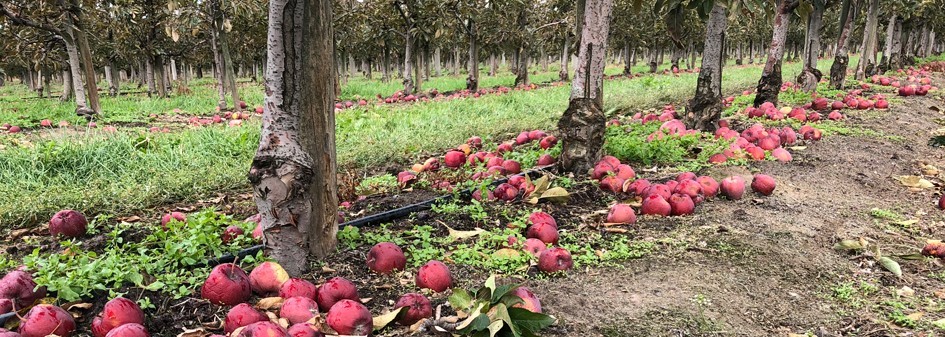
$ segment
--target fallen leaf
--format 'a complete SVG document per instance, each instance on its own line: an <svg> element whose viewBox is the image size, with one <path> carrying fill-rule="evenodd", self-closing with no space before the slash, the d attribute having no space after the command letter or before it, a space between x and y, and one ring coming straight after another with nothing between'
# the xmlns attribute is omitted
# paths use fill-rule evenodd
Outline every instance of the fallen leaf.
<svg viewBox="0 0 945 337"><path fill-rule="evenodd" d="M337 271L327 266L322 266L322 268L321 272L324 273L334 273Z"/></svg>
<svg viewBox="0 0 945 337"><path fill-rule="evenodd" d="M519 257L521 255L519 251L514 249L507 248L503 248L498 250L492 254L492 257L495 258L511 259Z"/></svg>
<svg viewBox="0 0 945 337"><path fill-rule="evenodd" d="M609 228L605 228L604 231L614 233L625 233L630 232L626 229L620 228L613 228L607 227Z"/></svg>
<svg viewBox="0 0 945 337"><path fill-rule="evenodd" d="M897 176L893 178L898 181L903 185L907 187L925 189L934 187L934 184L927 180L918 176Z"/></svg>
<svg viewBox="0 0 945 337"><path fill-rule="evenodd" d="M833 247L833 249L838 250L859 250L864 248L858 240L842 240L836 243Z"/></svg>
<svg viewBox="0 0 945 337"><path fill-rule="evenodd" d="M922 316L923 318L924 314L923 312L915 312L917 313L910 314L906 316L908 318L913 321L918 321Z"/></svg>
<svg viewBox="0 0 945 337"><path fill-rule="evenodd" d="M791 150L796 151L806 150L807 146L793 146L788 148Z"/></svg>
<svg viewBox="0 0 945 337"><path fill-rule="evenodd" d="M878 258L878 262L887 270L891 272L898 277L902 277L902 271L900 265L895 261L888 257L885 256Z"/></svg>
<svg viewBox="0 0 945 337"><path fill-rule="evenodd" d="M263 310L268 310L282 307L284 300L282 297L268 297L262 299L256 304L256 308Z"/></svg>
<svg viewBox="0 0 945 337"><path fill-rule="evenodd" d="M183 332L177 335L177 337L203 337L211 335L211 333L207 332L204 328L200 328L188 329L185 328ZM242 331L242 327L236 329L233 333L235 335Z"/></svg>
<svg viewBox="0 0 945 337"><path fill-rule="evenodd" d="M366 304L372 301L373 299L373 297L370 297L366 298L360 298L360 302L363 304Z"/></svg>
<svg viewBox="0 0 945 337"><path fill-rule="evenodd" d="M915 291L911 288L907 286L903 286L903 287L899 289L896 291L897 295L901 296L902 297L911 297L915 295Z"/></svg>
<svg viewBox="0 0 945 337"><path fill-rule="evenodd" d="M549 189L540 195L539 200L545 200L550 202L555 203L561 204L566 203L570 200L570 196L568 191L561 187L555 187Z"/></svg>
<svg viewBox="0 0 945 337"><path fill-rule="evenodd" d="M124 222L133 223L141 221L141 218L137 216L127 216L129 217L124 217L117 219L120 221Z"/></svg>
<svg viewBox="0 0 945 337"><path fill-rule="evenodd" d="M470 238L475 237L486 231L480 228L469 231L461 231L455 230L448 226L444 222L439 222L442 224L448 229L449 235L453 240L461 240Z"/></svg>
<svg viewBox="0 0 945 337"><path fill-rule="evenodd" d="M379 330L385 327L395 320L399 314L400 314L404 307L401 307L396 309L385 314L379 316L373 317L373 324L374 330Z"/></svg>
<svg viewBox="0 0 945 337"><path fill-rule="evenodd" d="M923 175L930 176L937 176L940 172L940 170L934 166L930 165L925 165L921 168Z"/></svg>
<svg viewBox="0 0 945 337"><path fill-rule="evenodd" d="M919 220L917 219L912 219L908 220L905 220L893 222L891 223L894 224L899 225L904 227L908 227L915 224L919 222Z"/></svg>

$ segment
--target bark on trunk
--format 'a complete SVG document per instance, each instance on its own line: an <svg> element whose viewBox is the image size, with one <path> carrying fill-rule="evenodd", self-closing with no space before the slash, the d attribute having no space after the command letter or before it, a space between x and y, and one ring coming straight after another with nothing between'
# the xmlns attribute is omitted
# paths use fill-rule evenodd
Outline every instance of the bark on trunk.
<svg viewBox="0 0 945 337"><path fill-rule="evenodd" d="M478 38L477 26L475 22L470 19L467 25L467 37L469 41L469 46L468 51L469 55L468 64L468 74L466 82L466 88L471 91L475 91L478 90L479 80L479 62L478 57L479 53L477 37Z"/></svg>
<svg viewBox="0 0 945 337"><path fill-rule="evenodd" d="M650 51L649 66L649 72L652 73L656 73L658 68L658 56L657 54L658 52L656 47L651 47L649 51Z"/></svg>
<svg viewBox="0 0 945 337"><path fill-rule="evenodd" d="M821 32L823 24L823 15L825 8L824 0L814 0L813 5L814 9L809 15L804 49L803 54L803 71L798 75L797 82L804 91L811 92L815 91L819 82L823 76L822 72L817 68L818 57L820 52L821 36Z"/></svg>
<svg viewBox="0 0 945 337"><path fill-rule="evenodd" d="M836 47L833 63L830 70L830 86L838 90L843 88L849 61L848 51L850 45L855 9L852 4L853 0L843 0L840 18L840 24L841 30Z"/></svg>
<svg viewBox="0 0 945 337"><path fill-rule="evenodd" d="M601 156L606 119L602 109L603 105L603 95L602 90L606 52L606 45L614 0L586 0L578 58L568 106L558 123L558 128L562 133L562 151L560 157L561 171L584 175Z"/></svg>
<svg viewBox="0 0 945 337"><path fill-rule="evenodd" d="M414 42L412 33L408 30L405 35L405 52L403 74L404 95L411 95L414 91L414 82L412 78L412 68L413 58L412 54L413 46Z"/></svg>
<svg viewBox="0 0 945 337"><path fill-rule="evenodd" d="M441 49L442 48L439 47L435 48L434 56L434 59L433 64L434 62L435 71L434 75L437 77L441 76L442 71L441 64L442 66L441 59Z"/></svg>
<svg viewBox="0 0 945 337"><path fill-rule="evenodd" d="M298 277L310 271L308 256L325 257L333 251L336 241L337 196L334 103L333 48L331 1L312 1L270 0L265 109L259 146L248 175L261 218L266 255L280 263L290 276Z"/></svg>
<svg viewBox="0 0 945 337"><path fill-rule="evenodd" d="M72 86L77 107L75 112L79 115L84 115L91 111L88 107L85 90L80 68L79 55L76 45L71 36L71 28L67 27L67 36L63 37L65 41L68 56L72 82Z"/></svg>
<svg viewBox="0 0 945 337"><path fill-rule="evenodd" d="M748 42L748 64L754 64L754 50L755 48L753 39L749 39Z"/></svg>
<svg viewBox="0 0 945 337"><path fill-rule="evenodd" d="M516 75L514 86L529 85L528 70L530 60L527 41L521 41L518 50L518 58L516 61L517 68ZM518 26L522 31L526 31L527 20L526 11L522 10L518 16Z"/></svg>
<svg viewBox="0 0 945 337"><path fill-rule="evenodd" d="M385 45L382 52L383 53L382 58L383 58L382 63L382 82L387 83L391 80L390 73L390 52L387 46Z"/></svg>
<svg viewBox="0 0 945 337"><path fill-rule="evenodd" d="M225 75L223 71L223 60L220 52L219 45L217 41L220 38L213 32L211 32L211 46L214 56L214 63L213 72L216 79L216 84L218 96L218 107L221 111L227 109Z"/></svg>
<svg viewBox="0 0 945 337"><path fill-rule="evenodd" d="M622 52L624 56L624 68L622 72L623 76L630 76L632 73L632 65L630 59L630 42L626 41Z"/></svg>
<svg viewBox="0 0 945 337"><path fill-rule="evenodd" d="M718 3L715 3L706 23L706 33L702 64L698 78L695 96L688 103L683 121L688 128L709 131L714 131L723 109L722 104L722 73L723 67L722 48L725 44L725 34L727 23L727 10Z"/></svg>
<svg viewBox="0 0 945 337"><path fill-rule="evenodd" d="M424 70L423 75L424 80L428 80L431 76L431 68L430 64L432 59L432 56L428 45L423 49L424 51L421 56Z"/></svg>
<svg viewBox="0 0 945 337"><path fill-rule="evenodd" d="M154 74L154 68L151 60L150 59L146 61L145 81L146 79L147 85L148 95L149 97L157 92L156 90Z"/></svg>
<svg viewBox="0 0 945 337"><path fill-rule="evenodd" d="M155 79L155 83L157 90L158 97L168 97L167 87L165 81L166 78L165 73L165 68L163 62L163 58L158 55L154 57L153 66Z"/></svg>
<svg viewBox="0 0 945 337"><path fill-rule="evenodd" d="M560 81L569 81L569 68L570 50L569 52L570 44L570 33L566 31L565 32L564 40L560 57L560 61L559 78Z"/></svg>
<svg viewBox="0 0 945 337"><path fill-rule="evenodd" d="M172 81L177 81L178 79L178 74L176 62L174 58L171 58L170 62L171 78ZM242 69L242 64L241 66L241 71Z"/></svg>
<svg viewBox="0 0 945 337"><path fill-rule="evenodd" d="M489 76L496 76L496 75L498 68L498 62L496 58L494 53L490 53L490 65Z"/></svg>
<svg viewBox="0 0 945 337"><path fill-rule="evenodd" d="M880 63L880 72L885 72L889 70L900 68L901 64L900 58L902 27L902 20L898 18L898 13L893 13L893 14L889 21L887 28L887 33L882 61Z"/></svg>
<svg viewBox="0 0 945 337"><path fill-rule="evenodd" d="M101 112L96 82L97 78L94 69L90 48L85 30L85 25L81 9L78 0L71 0L71 6L69 10L70 15L66 15L67 28L68 34L72 35L77 46L85 79L86 90L88 95L88 110L81 111L77 110L77 114L84 114L89 115ZM60 0L63 5L65 4L64 0Z"/></svg>
<svg viewBox="0 0 945 337"><path fill-rule="evenodd" d="M59 98L59 102L66 102L70 100L73 96L73 82L72 75L71 71L63 69L62 73L63 87L62 92Z"/></svg>
<svg viewBox="0 0 945 337"><path fill-rule="evenodd" d="M779 0L773 24L773 30L772 39L769 49L768 57L756 90L757 93L754 102L754 106L758 106L765 102L770 102L777 105L782 81L781 67L785 49L785 43L792 13L799 4L799 0Z"/></svg>
<svg viewBox="0 0 945 337"><path fill-rule="evenodd" d="M879 0L870 0L867 17L866 25L864 31L863 44L861 50L861 56L858 62L857 69L855 76L856 80L862 80L876 72L876 61L877 33L879 10Z"/></svg>
<svg viewBox="0 0 945 337"><path fill-rule="evenodd" d="M459 74L460 62L460 51L458 47L454 47L453 50L453 61L452 72L452 76L458 76Z"/></svg>
<svg viewBox="0 0 945 337"><path fill-rule="evenodd" d="M423 77L422 76L423 61L423 57L421 53L417 53L415 58L414 71L415 80L413 86L413 90L418 94L422 92Z"/></svg>

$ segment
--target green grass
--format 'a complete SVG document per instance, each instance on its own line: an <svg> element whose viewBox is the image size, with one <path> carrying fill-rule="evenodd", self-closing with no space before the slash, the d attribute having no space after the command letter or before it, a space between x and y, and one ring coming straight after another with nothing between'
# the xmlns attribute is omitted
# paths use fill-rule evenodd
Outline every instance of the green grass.
<svg viewBox="0 0 945 337"><path fill-rule="evenodd" d="M0 206L0 228L40 223L60 208L75 208L91 214L111 213L125 214L162 204L191 201L216 192L246 188L245 174L258 142L258 122L250 122L239 128L186 128L171 134L147 134L140 128L120 128L117 134L73 132L38 135L0 135ZM345 110L337 114L337 152L340 166L354 168L415 162L461 143L471 135L481 135L488 144L507 139L523 129L554 129L560 115L566 108L570 87L563 85L474 98L375 106ZM693 94L697 74L614 79L605 82L605 108L609 113L657 107L667 103L683 103ZM179 108L186 114L208 115L213 113L216 100L213 85L205 79L192 82L192 94L160 99L141 96L103 97L104 116L99 124L149 120L148 113L167 113ZM72 115L73 105L50 99L18 99L29 94L21 85L0 86L0 122L30 126L42 119L64 119L80 125L81 120ZM761 73L758 66L726 67L723 86L724 92L738 92L753 87ZM252 107L263 99L259 84L244 84L240 91ZM787 62L783 70L785 80L795 77L801 65ZM619 72L620 66L611 66L607 72ZM503 75L495 78L496 83L506 80ZM826 69L830 62L822 62L821 67ZM547 74L557 74L553 66ZM483 81L485 86L492 80L487 77Z"/></svg>

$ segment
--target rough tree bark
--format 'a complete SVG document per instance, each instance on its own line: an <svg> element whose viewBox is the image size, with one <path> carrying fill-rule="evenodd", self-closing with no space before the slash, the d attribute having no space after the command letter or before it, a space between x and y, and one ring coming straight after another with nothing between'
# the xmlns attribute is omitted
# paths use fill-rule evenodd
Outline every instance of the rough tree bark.
<svg viewBox="0 0 945 337"><path fill-rule="evenodd" d="M297 277L309 271L308 256L324 257L332 251L336 243L337 196L334 103L333 49L331 2L327 0L314 1L270 0L265 107L260 142L248 176L253 186L255 200L260 213L266 254L280 263L290 276Z"/></svg>
<svg viewBox="0 0 945 337"><path fill-rule="evenodd" d="M838 90L843 88L846 76L847 69L849 61L849 49L853 25L855 9L852 4L853 0L843 0L841 9L840 22L841 31L839 35L834 56L834 60L830 70L830 86Z"/></svg>
<svg viewBox="0 0 945 337"><path fill-rule="evenodd" d="M799 0L778 0L778 4L773 22L773 27L772 40L769 47L768 57L756 90L757 94L753 103L757 106L765 102L770 102L777 105L782 81L781 67L785 49L786 38L791 16L794 10L799 4Z"/></svg>
<svg viewBox="0 0 945 337"><path fill-rule="evenodd" d="M688 128L709 131L713 131L722 111L722 93L723 47L725 43L725 33L727 26L727 10L717 2L713 7L706 22L706 34L704 46L702 65L698 78L695 96L688 103L683 121Z"/></svg>
<svg viewBox="0 0 945 337"><path fill-rule="evenodd" d="M230 92L233 102L235 111L243 110L240 104L241 99L236 84L236 78L229 46L226 29L223 27L222 12L220 10L220 17L218 29L218 42L220 45L220 52L222 57L224 76L225 74L227 88Z"/></svg>
<svg viewBox="0 0 945 337"><path fill-rule="evenodd" d="M437 77L441 76L442 70L441 54L441 50L440 46L435 48L434 56L435 76Z"/></svg>
<svg viewBox="0 0 945 337"><path fill-rule="evenodd" d="M803 52L803 71L798 75L797 82L804 91L811 92L815 91L818 84L823 76L822 72L817 67L818 57L820 53L821 37L821 32L823 24L823 16L825 9L825 0L813 0L813 10L808 16L807 32Z"/></svg>
<svg viewBox="0 0 945 337"><path fill-rule="evenodd" d="M72 39L72 31L71 27L67 27L64 39L69 60L70 73L70 77L72 80L72 86L77 107L75 112L80 115L84 115L90 112L86 98L85 86L84 85L81 73L78 52L75 42Z"/></svg>
<svg viewBox="0 0 945 337"><path fill-rule="evenodd" d="M150 59L146 61L146 69L145 73L148 90L148 96L150 97L157 92L156 89L154 73L154 69L152 61Z"/></svg>
<svg viewBox="0 0 945 337"><path fill-rule="evenodd" d="M568 63L570 58L570 50L569 52L570 44L570 34L566 29L564 36L564 40L560 57L560 61L559 78L560 81L569 81L569 67Z"/></svg>
<svg viewBox="0 0 945 337"><path fill-rule="evenodd" d="M466 29L467 36L469 44L468 49L469 57L467 67L468 65L468 74L466 82L466 89L473 91L478 90L479 80L479 48L477 38L477 25L473 20L469 20Z"/></svg>
<svg viewBox="0 0 945 337"><path fill-rule="evenodd" d="M155 86L157 87L157 91L158 97L168 97L167 87L165 81L165 77L166 79L164 68L163 59L160 55L156 55L153 59L153 63L152 67L153 69L155 80Z"/></svg>
<svg viewBox="0 0 945 337"><path fill-rule="evenodd" d="M62 72L63 87L62 92L59 98L59 102L65 102L71 100L73 96L73 81L71 71L64 69ZM68 66L68 64L65 65Z"/></svg>
<svg viewBox="0 0 945 337"><path fill-rule="evenodd" d="M453 50L452 71L452 76L458 76L459 74L460 62L460 52L459 48L454 46Z"/></svg>
<svg viewBox="0 0 945 337"><path fill-rule="evenodd" d="M491 53L489 63L490 61L490 69L488 75L491 76L496 76L497 71L498 67L498 62L496 58L494 53Z"/></svg>
<svg viewBox="0 0 945 337"><path fill-rule="evenodd" d="M857 68L855 76L856 80L862 80L875 73L877 64L876 60L877 42L877 34L879 17L879 0L870 0L868 10L866 25L864 29L864 33L863 42L861 50L861 56L857 64Z"/></svg>
<svg viewBox="0 0 945 337"><path fill-rule="evenodd" d="M613 0L586 0L585 5L579 51L568 107L558 122L558 128L562 133L562 152L560 157L561 171L584 175L601 156L606 121L603 110L603 95L602 91L606 52L606 45L613 6Z"/></svg>
<svg viewBox="0 0 945 337"><path fill-rule="evenodd" d="M65 0L60 0L60 4L67 9L66 21L68 34L72 36L79 53L85 80L86 91L88 95L88 109L83 110L77 109L76 113L80 115L91 115L101 112L96 82L97 78L92 60L91 52L84 26L85 26L81 9L78 0L71 0L70 4L66 5Z"/></svg>
<svg viewBox="0 0 945 337"><path fill-rule="evenodd" d="M748 64L754 64L754 50L755 48L753 39L748 39Z"/></svg>
<svg viewBox="0 0 945 337"><path fill-rule="evenodd" d="M409 95L413 93L415 84L412 78L412 68L413 58L412 54L414 42L412 34L408 28L405 33L405 50L403 74L404 95Z"/></svg>
<svg viewBox="0 0 945 337"><path fill-rule="evenodd" d="M900 65L901 36L902 20L898 18L898 13L893 13L889 20L887 27L885 45L882 59L880 63L880 72L884 72L893 69L898 69Z"/></svg>
<svg viewBox="0 0 945 337"><path fill-rule="evenodd" d="M514 84L516 86L525 85L529 85L528 73L529 59L528 41L522 40L517 50L516 69L516 76ZM521 31L526 31L527 19L526 11L522 9L519 13L517 20L518 25Z"/></svg>
<svg viewBox="0 0 945 337"><path fill-rule="evenodd" d="M632 73L632 65L630 59L630 43L628 39L625 43L622 53L624 56L624 68L622 72L623 76L630 76Z"/></svg>

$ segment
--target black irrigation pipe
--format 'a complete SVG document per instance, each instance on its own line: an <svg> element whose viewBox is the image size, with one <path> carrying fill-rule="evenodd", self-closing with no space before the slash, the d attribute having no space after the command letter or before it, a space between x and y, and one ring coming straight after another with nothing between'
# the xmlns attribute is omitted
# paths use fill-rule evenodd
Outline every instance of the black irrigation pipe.
<svg viewBox="0 0 945 337"><path fill-rule="evenodd" d="M399 219L414 213L431 209L434 204L457 198L458 197L464 200L470 198L475 189L471 188L455 194L437 196L431 199L408 205L384 212L370 215L340 224L339 227L369 227ZM265 247L262 245L255 245L239 251L234 254L227 254L214 259L209 260L204 264L207 266L214 266L231 261L240 260L247 256L255 255ZM514 175L512 176L522 176L526 175L533 176L546 169L554 166L553 164L540 167ZM511 176L493 181L490 186L495 186L507 182Z"/></svg>
<svg viewBox="0 0 945 337"><path fill-rule="evenodd" d="M475 190L472 187L457 194L441 195L428 200L397 208L392 210L367 216L340 224L339 227L346 227L351 226L360 228L372 226L398 219L420 211L428 210L436 203L458 198L465 200L469 198ZM227 254L207 261L194 267L210 266L211 267L224 263L240 260L247 256L255 255L265 247L262 245L256 245L244 249L232 254ZM528 175L531 177L535 176L540 172L554 165L547 165L530 170L513 176L521 176ZM0 326L3 326L7 320L16 317L16 312L9 313L0 315ZM507 182L511 176L493 181L489 186L495 186L499 184Z"/></svg>

